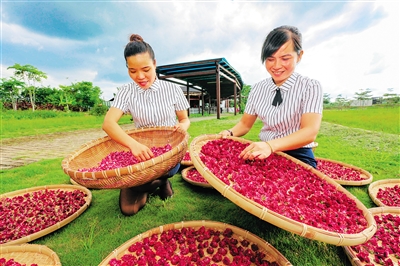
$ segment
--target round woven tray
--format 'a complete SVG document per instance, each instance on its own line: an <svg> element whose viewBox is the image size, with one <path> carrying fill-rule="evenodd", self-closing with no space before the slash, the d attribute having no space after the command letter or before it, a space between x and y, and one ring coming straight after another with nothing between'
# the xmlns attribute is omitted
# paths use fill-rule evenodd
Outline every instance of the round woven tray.
<svg viewBox="0 0 400 266"><path fill-rule="evenodd" d="M400 179L386 179L382 180L376 181L369 185L368 190L369 195L373 202L378 206L385 207L383 206L387 206L377 198L377 194L380 188L393 187L397 185L399 186L400 184Z"/></svg>
<svg viewBox="0 0 400 266"><path fill-rule="evenodd" d="M193 164L192 160L185 160L185 158L183 158L181 162L181 165L184 166L192 166ZM189 152L189 151L188 149L185 153L185 157L187 152L188 154Z"/></svg>
<svg viewBox="0 0 400 266"><path fill-rule="evenodd" d="M188 136L187 132L181 129L176 130L172 127L150 127L138 129L127 130L126 133L140 143L149 147L161 147L169 144L173 147L171 150L150 160L126 167L103 171L91 172L82 172L77 170L84 168L96 167L99 163L104 158L112 152L125 151L129 151L126 147L116 142L107 136L90 142L81 146L79 149L68 156L62 161L62 167L65 173L69 175L73 180L79 184L88 188L102 188L107 189L122 188L138 186L157 179L179 163L180 163L187 149Z"/></svg>
<svg viewBox="0 0 400 266"><path fill-rule="evenodd" d="M388 214L392 214L398 216L400 216L400 208L396 207L377 207L368 209L374 217L376 215ZM368 263L363 262L362 263L358 257L357 258L357 253L349 246L343 246L344 250L352 265L355 266L363 266L367 264ZM390 257L394 263L394 265L398 265L400 261L399 259L392 255L390 255ZM375 265L379 266L382 264L378 264L374 262L372 258L371 259L371 263Z"/></svg>
<svg viewBox="0 0 400 266"><path fill-rule="evenodd" d="M213 229L222 231L229 227L233 232L233 236L239 240L245 239L252 243L257 244L259 248L260 252L262 252L267 256L264 258L271 262L275 262L277 266L278 265L292 265L281 253L270 244L264 240L248 231L232 225L215 221L197 220L199 221L183 221L181 222L168 224L154 228L132 238L116 249L103 260L99 265L109 265L110 260L114 258L119 259L125 254L129 253L128 249L131 245L155 234L160 234L165 231L174 229L191 228L197 229L203 226L207 229Z"/></svg>
<svg viewBox="0 0 400 266"><path fill-rule="evenodd" d="M193 185L202 187L207 188L213 188L208 182L206 183L199 182L192 180L187 177L188 172L193 169L197 169L193 166L190 166L190 167L183 169L181 173L183 179L187 182Z"/></svg>
<svg viewBox="0 0 400 266"><path fill-rule="evenodd" d="M314 159L318 160L325 161L337 164L342 166L353 170L358 172L362 180L355 181L347 180L342 180L333 178L328 175L328 177L332 178L334 181L342 185L353 186L360 186L364 185L369 184L372 182L373 178L372 174L365 170L359 167L349 164L338 161L325 158L321 158L317 157Z"/></svg>
<svg viewBox="0 0 400 266"><path fill-rule="evenodd" d="M332 179L327 177L310 166L282 152L277 152L276 154L284 157L309 170L322 179L331 184L338 190L342 192L355 201L357 206L362 212L368 224L367 228L361 232L356 234L342 234L325 230L319 228L304 224L277 213L268 209L254 201L249 199L236 191L232 187L225 184L212 173L204 164L199 157L202 146L211 140L222 139L221 135L218 134L214 135L201 135L192 140L190 147L190 154L195 167L206 180L225 197L240 207L259 218L285 230L307 238L339 246L362 244L370 239L376 231L376 223L369 211L357 198L337 183ZM236 137L227 137L243 143L251 143L251 141Z"/></svg>
<svg viewBox="0 0 400 266"><path fill-rule="evenodd" d="M39 266L61 265L60 259L56 253L45 245L29 244L21 244L23 245L18 245L0 246L0 258L4 258L8 260L12 259L16 262L27 265L36 264Z"/></svg>
<svg viewBox="0 0 400 266"><path fill-rule="evenodd" d="M87 195L85 198L86 203L77 211L72 215L61 221L51 226L39 231L21 238L17 239L1 244L0 246L4 246L21 244L29 242L44 236L62 227L71 222L79 216L88 208L90 204L92 199L92 195L90 191L86 188L79 185L49 185L47 186L41 186L24 189L19 190L7 193L0 195L0 201L5 198L11 198L17 196L24 195L24 194L42 190L58 190L71 191L78 190L82 191Z"/></svg>

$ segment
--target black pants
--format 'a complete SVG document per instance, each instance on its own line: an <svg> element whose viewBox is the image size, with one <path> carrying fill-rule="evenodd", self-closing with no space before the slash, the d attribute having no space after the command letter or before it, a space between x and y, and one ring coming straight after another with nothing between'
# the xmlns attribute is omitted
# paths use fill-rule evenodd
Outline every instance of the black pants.
<svg viewBox="0 0 400 266"><path fill-rule="evenodd" d="M313 152L311 148L300 148L293 150L285 151L283 152L291 156L296 158L305 163L308 164L314 168L317 169L317 162L315 159Z"/></svg>

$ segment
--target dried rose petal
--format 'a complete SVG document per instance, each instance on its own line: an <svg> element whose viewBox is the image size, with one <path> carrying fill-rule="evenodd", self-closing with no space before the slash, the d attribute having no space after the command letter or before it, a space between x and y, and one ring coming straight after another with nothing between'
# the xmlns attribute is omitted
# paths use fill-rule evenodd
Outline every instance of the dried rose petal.
<svg viewBox="0 0 400 266"><path fill-rule="evenodd" d="M81 208L86 203L85 198L87 195L80 190L68 191L57 189L46 189L8 198L2 198L0 202L0 244L15 240L37 232L47 228L65 219L73 214Z"/></svg>
<svg viewBox="0 0 400 266"><path fill-rule="evenodd" d="M267 159L251 161L241 159L238 155L249 143L242 143L232 139L218 139L210 141L203 145L199 157L208 169L219 179L245 197L271 210L296 221L329 231L350 234L362 232L368 225L362 211L357 206L356 202L341 191L337 190L335 186L322 179L312 172L290 160L276 154L272 154Z"/></svg>
<svg viewBox="0 0 400 266"><path fill-rule="evenodd" d="M142 162L135 157L130 151L121 151L117 152L112 152L102 159L98 166L89 168L82 168L77 171L84 172L95 172L115 169L117 168L121 168L136 164ZM149 148L153 153L155 157L159 156L171 150L172 150L172 145L168 144L162 147L155 147Z"/></svg>
<svg viewBox="0 0 400 266"><path fill-rule="evenodd" d="M356 170L337 163L321 159L317 159L318 166L318 170L328 176L332 178L337 180L356 181L361 181L366 179L367 177L361 173L362 172Z"/></svg>

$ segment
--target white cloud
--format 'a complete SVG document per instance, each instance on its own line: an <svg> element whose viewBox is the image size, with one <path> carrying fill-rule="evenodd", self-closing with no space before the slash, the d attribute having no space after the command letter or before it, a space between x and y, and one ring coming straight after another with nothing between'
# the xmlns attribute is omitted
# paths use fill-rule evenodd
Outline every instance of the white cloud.
<svg viewBox="0 0 400 266"><path fill-rule="evenodd" d="M301 63L298 68L299 72L307 75L320 81L322 84L326 93L330 94L333 100L339 94L350 99L354 97L356 92L367 89L371 89L374 96L380 96L387 92L387 88L394 88L399 92L399 82L398 78L399 68L399 29L398 8L398 4L391 5L386 3L382 5L389 15L378 24L370 27L366 30L356 33L337 36L328 41L315 46L308 50L306 50ZM328 21L322 28L332 24L338 23L335 18L335 23Z"/></svg>
<svg viewBox="0 0 400 266"><path fill-rule="evenodd" d="M35 48L37 50L41 50L45 49L49 51L53 51L60 50L67 47L70 49L79 45L81 45L84 43L77 41L72 41L67 39L55 38L48 37L44 35L35 33L30 31L25 28L15 24L10 24L2 21L2 42L4 43L8 42L17 45L27 46Z"/></svg>
<svg viewBox="0 0 400 266"><path fill-rule="evenodd" d="M46 60L60 60L57 68L42 63L40 70L48 74L48 79L43 82L45 86L55 87L78 81L89 81L100 87L105 98L112 98L116 88L122 85L121 81L114 80L112 76L126 76L126 82L130 82L124 64L122 52L130 33L138 33L153 46L157 57L158 65L178 63L224 57L241 75L244 82L251 85L269 75L260 60L261 46L268 31L279 25L298 21L300 27L305 29L303 33L305 54L297 69L300 73L320 81L325 89L333 98L339 94L352 98L357 90L371 88L375 95L382 95L390 87L399 90L399 4L395 2L356 3L350 2L341 14L330 19L321 18L320 23L315 23L314 18L299 20L298 14L290 3L247 2L243 1L191 2L176 1L163 3L157 2L135 2L135 7L139 7L142 13L140 18L131 19L133 3L114 3L111 10L102 10L101 6L96 6L96 12L102 16L107 23L102 27L111 28L108 24L114 25L112 31L84 42L52 37L32 32L21 26L2 21L3 43L11 43L25 48L31 47L44 55ZM338 29L351 26L365 5L373 4L384 9L388 16L377 24L364 29L347 33L337 34ZM324 10L331 6L321 4L309 9L306 16L314 14L324 14ZM2 75L9 76L13 74L2 66ZM11 57L19 63L17 55L4 54L3 58ZM30 65L39 66L36 61L27 61Z"/></svg>

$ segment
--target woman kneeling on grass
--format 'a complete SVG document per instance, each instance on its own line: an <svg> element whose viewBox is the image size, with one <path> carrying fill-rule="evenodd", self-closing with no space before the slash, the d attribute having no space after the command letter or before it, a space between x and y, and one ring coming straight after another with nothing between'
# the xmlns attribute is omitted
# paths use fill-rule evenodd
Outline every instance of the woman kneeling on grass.
<svg viewBox="0 0 400 266"><path fill-rule="evenodd" d="M169 82L157 79L156 74L156 62L154 52L150 45L143 41L142 37L134 33L130 38L130 42L125 47L124 54L129 75L134 82L124 85L119 89L112 106L106 114L102 128L112 139L130 149L131 153L138 159L142 161L149 160L154 156L150 148L138 142L127 134L119 125L118 122L124 113L130 113L136 128L160 126L172 126L187 131L190 125L190 121L187 114L187 109L190 107L180 87ZM173 195L172 185L168 178L176 174L181 164L179 164L159 178L143 185L129 188L124 188L120 190L120 194L119 203L121 211L124 215L135 215L146 203L148 194L153 192L160 187L160 196L163 201Z"/></svg>
<svg viewBox="0 0 400 266"><path fill-rule="evenodd" d="M241 152L239 156L245 159L264 159L270 156L273 152L282 151L316 168L317 164L311 148L319 130L322 118L323 100L323 94L321 86L318 81L302 76L294 71L303 56L301 34L296 27L288 26L281 26L270 32L266 38L262 48L261 59L271 77L256 83L251 89L242 118L233 128L220 132L223 136L242 136L249 132L258 117L262 120L263 126L259 135L261 142L254 142Z"/></svg>

